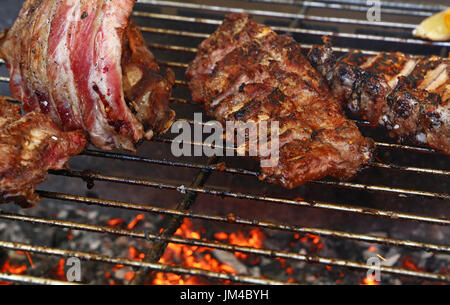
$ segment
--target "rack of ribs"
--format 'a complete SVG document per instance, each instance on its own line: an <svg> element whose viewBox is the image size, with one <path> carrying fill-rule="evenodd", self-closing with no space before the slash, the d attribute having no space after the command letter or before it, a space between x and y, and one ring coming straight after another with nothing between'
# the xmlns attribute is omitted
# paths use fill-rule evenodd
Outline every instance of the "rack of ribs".
<svg viewBox="0 0 450 305"><path fill-rule="evenodd" d="M328 37L324 37L325 45L312 48L308 55L309 60L325 78L329 85L333 94L348 111L356 116L370 121L372 125L385 127L392 137L396 137L403 142L408 142L419 145L427 145L436 150L446 154L450 154L450 60L436 56L416 56L399 53L381 53L375 56L363 54L357 51L346 54L338 59L332 50L331 41Z"/></svg>
<svg viewBox="0 0 450 305"><path fill-rule="evenodd" d="M5 59L11 76L10 87L13 96L23 103L23 107L26 112L40 112L50 117L61 128L71 131L81 129L88 133L91 143L104 150L120 149L135 150L135 144L145 137L149 138L168 129L173 121L175 113L169 109L168 104L174 82L174 73L168 70L165 76L161 75L155 59L146 46L141 34L130 18L135 0L110 1L100 0L27 0L24 5L14 25L0 41L0 57Z"/></svg>
<svg viewBox="0 0 450 305"><path fill-rule="evenodd" d="M340 179L349 179L355 175L362 166L371 160L374 143L369 139L363 137L354 123L346 118L339 104L333 99L325 82L301 53L300 45L289 36L278 35L267 26L257 24L252 18L243 14L232 14L227 16L217 31L200 44L198 54L187 70L187 75L193 100L204 104L207 113L225 125L227 121L254 122L279 122L279 160L275 166L262 166L260 178L271 183L276 183L288 188L293 188L311 180L330 176Z"/></svg>

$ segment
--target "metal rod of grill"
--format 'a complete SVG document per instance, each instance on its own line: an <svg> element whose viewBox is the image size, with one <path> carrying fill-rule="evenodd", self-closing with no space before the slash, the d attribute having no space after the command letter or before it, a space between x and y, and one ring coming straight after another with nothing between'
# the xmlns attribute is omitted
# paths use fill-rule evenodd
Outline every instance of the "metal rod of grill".
<svg viewBox="0 0 450 305"><path fill-rule="evenodd" d="M319 37L326 36L337 38L347 38L359 40L368 40L397 43L419 45L432 45L444 47L450 47L450 42L435 42L431 43L427 41L409 38L402 38L383 36L379 36L362 34L342 33L338 33L327 31L303 29L299 28L294 28L279 26L272 26L271 28L276 31L282 32L314 35ZM209 34L168 29L165 29L143 26L139 28L144 32L185 37L190 38L207 38Z"/></svg>
<svg viewBox="0 0 450 305"><path fill-rule="evenodd" d="M224 167L216 165L206 165L163 160L131 155L91 150L86 150L83 155L95 157L115 159L125 161L131 161L151 164L198 169L205 169L233 174L238 174L258 177L259 173L251 170L228 167ZM415 173L416 174L420 174L441 175L446 176L450 175L450 171L434 169L412 167L395 165L396 164L389 164L378 162L373 162L370 166L377 168L396 170Z"/></svg>
<svg viewBox="0 0 450 305"><path fill-rule="evenodd" d="M311 8L324 8L336 10L357 11L362 12L366 12L368 7L367 2L349 1L332 1L332 2L324 0L312 1L280 0L246 0L247 2L276 4L300 6ZM426 17L430 16L435 12L441 11L445 9L445 6L434 6L419 4L389 2L388 2L381 2L382 14L404 15Z"/></svg>
<svg viewBox="0 0 450 305"><path fill-rule="evenodd" d="M384 12L384 8L398 8L410 12L410 10L418 10L422 11L425 10L434 12L439 11L446 9L446 7L442 5L432 5L412 3L405 3L380 1L380 5ZM361 7L367 7L367 2L363 0L315 0L317 1L312 3L320 3L325 4L336 3L346 5L355 5ZM312 1L294 0L245 0L248 2L261 2L279 4L284 4L297 5L308 6ZM137 0L145 4L146 0Z"/></svg>
<svg viewBox="0 0 450 305"><path fill-rule="evenodd" d="M271 11L252 10L228 8L213 6L206 6L201 8L204 9L228 13L241 13L250 14L258 16L291 19L306 21L328 22L333 23L359 25L381 27L404 29L412 30L417 26L413 24L386 22L372 22L365 20L342 18L315 16L301 14L283 13ZM178 16L157 14L139 11L137 11L132 14L139 17L145 17L169 19L179 21L184 21L204 23L214 25L220 25L222 21L202 18L193 18ZM197 5L184 4L184 8L191 8Z"/></svg>
<svg viewBox="0 0 450 305"><path fill-rule="evenodd" d="M78 283L48 279L40 277L29 276L25 275L19 275L3 273L0 273L0 280L10 282L17 282L26 284L41 285L79 285Z"/></svg>

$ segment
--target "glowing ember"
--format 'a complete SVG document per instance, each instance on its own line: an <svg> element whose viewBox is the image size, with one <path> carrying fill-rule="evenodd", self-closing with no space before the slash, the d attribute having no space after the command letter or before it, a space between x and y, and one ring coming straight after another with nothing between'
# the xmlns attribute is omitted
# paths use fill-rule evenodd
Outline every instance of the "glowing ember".
<svg viewBox="0 0 450 305"><path fill-rule="evenodd" d="M145 253L141 253L137 251L134 247L131 246L128 251L128 255L130 259L141 261L145 258Z"/></svg>
<svg viewBox="0 0 450 305"><path fill-rule="evenodd" d="M233 244L234 245L244 246L256 248L261 248L263 244L265 237L263 233L258 229L254 229L249 232L249 237L246 237L243 233L239 231L238 233L232 233L230 234L228 239L229 243ZM241 259L245 259L249 256L247 255L239 252L235 252L235 256Z"/></svg>
<svg viewBox="0 0 450 305"><path fill-rule="evenodd" d="M320 237L317 235L310 234L306 234L306 235L312 242L312 243L317 245L317 243L318 245L320 241Z"/></svg>
<svg viewBox="0 0 450 305"><path fill-rule="evenodd" d="M288 267L287 269L286 267L286 274L291 275L292 275L293 271L293 268L292 267Z"/></svg>
<svg viewBox="0 0 450 305"><path fill-rule="evenodd" d="M22 274L27 270L27 266L23 265L12 265L10 264L10 260L8 259L2 267L1 270L2 273L6 273L18 275Z"/></svg>
<svg viewBox="0 0 450 305"><path fill-rule="evenodd" d="M131 271L130 272L126 272L125 275L125 279L129 281L130 281L134 278L135 272Z"/></svg>
<svg viewBox="0 0 450 305"><path fill-rule="evenodd" d="M145 215L143 214L139 214L127 225L127 229L130 230L134 228L138 223L140 221L144 219Z"/></svg>
<svg viewBox="0 0 450 305"><path fill-rule="evenodd" d="M27 271L27 266L23 265L15 265L11 264L9 259L6 260L6 261L0 269L0 272L3 273L14 274L19 275L25 273L26 269ZM10 285L13 283L8 282L4 282L0 281L0 285Z"/></svg>
<svg viewBox="0 0 450 305"><path fill-rule="evenodd" d="M365 285L377 285L380 283L377 281L372 277L367 277L363 279L362 284Z"/></svg>
<svg viewBox="0 0 450 305"><path fill-rule="evenodd" d="M222 263L217 260L209 253L212 249L201 247L169 243L164 256L160 259L159 263L184 265L183 266L224 273L237 274L233 267ZM247 237L241 232L228 234L223 232L214 234L215 238L222 241L227 241L231 244L252 247L261 248L265 237L263 233L256 229L249 232ZM195 276L184 276L168 273L157 273L153 280L152 284L161 285L190 285L209 284ZM174 235L189 239L201 239L201 234L197 231L193 231L192 223L186 219ZM243 259L247 258L247 255L235 252L236 257Z"/></svg>
<svg viewBox="0 0 450 305"><path fill-rule="evenodd" d="M220 233L215 233L214 236L216 239L221 240L228 240L228 234L223 232L218 232Z"/></svg>
<svg viewBox="0 0 450 305"><path fill-rule="evenodd" d="M374 246L371 246L367 249L371 252L376 252L377 250L378 249Z"/></svg>
<svg viewBox="0 0 450 305"><path fill-rule="evenodd" d="M65 264L65 259L60 259L56 268L55 268L53 273L54 273L56 279L58 279L64 281L66 280L66 276L64 268Z"/></svg>
<svg viewBox="0 0 450 305"><path fill-rule="evenodd" d="M124 222L123 219L119 218L115 218L117 219L112 219L107 222L110 227L121 226L123 223Z"/></svg>
<svg viewBox="0 0 450 305"><path fill-rule="evenodd" d="M419 269L416 265L409 257L405 256L404 258L403 256L403 260L401 264L401 267L412 270L416 271L420 271L420 267Z"/></svg>

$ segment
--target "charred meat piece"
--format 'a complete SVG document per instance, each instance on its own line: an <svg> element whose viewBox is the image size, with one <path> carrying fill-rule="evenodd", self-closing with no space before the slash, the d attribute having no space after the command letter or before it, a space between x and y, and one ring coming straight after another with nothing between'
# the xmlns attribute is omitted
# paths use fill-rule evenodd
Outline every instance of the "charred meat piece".
<svg viewBox="0 0 450 305"><path fill-rule="evenodd" d="M372 141L363 137L353 122L345 118L338 103L334 101L325 83L302 54L298 43L288 36L278 35L269 28L254 22L249 16L242 14L232 14L227 16L219 29L200 45L196 59L190 65L187 72L193 100L203 103L208 114L225 125L227 121L254 122L279 122L279 160L275 166L262 166L261 179L290 188L300 185L310 180L330 176L340 179L348 179L354 176L362 166L371 159L373 147Z"/></svg>
<svg viewBox="0 0 450 305"><path fill-rule="evenodd" d="M81 153L87 144L83 131L66 132L61 131L55 123L47 116L41 113L31 112L22 117L20 111L20 107L15 106L0 98L0 203L15 201L23 207L28 207L41 199L35 192L36 186L46 180L48 170L55 170L62 169L70 157Z"/></svg>
<svg viewBox="0 0 450 305"><path fill-rule="evenodd" d="M125 32L125 39L123 45L122 63L123 81L123 87L126 101L138 120L142 123L147 131L145 136L149 141L154 134L160 134L166 132L171 126L175 118L175 112L168 107L168 102L171 96L171 91L175 81L175 75L172 70L167 69L165 77L160 74L160 69L153 54L148 49L141 33L136 26L135 22L132 20L127 28Z"/></svg>
<svg viewBox="0 0 450 305"><path fill-rule="evenodd" d="M382 126L388 129L391 136L396 137L401 141L422 145L427 145L446 154L450 154L450 61L441 57L433 56L429 57L408 55L399 52L393 53L381 53L375 56L364 55L359 52L350 53L338 59L332 51L330 38L324 38L325 45L312 48L307 58L320 72L329 84L332 92L345 108L358 117L368 120L375 126Z"/></svg>
<svg viewBox="0 0 450 305"><path fill-rule="evenodd" d="M170 125L173 114L168 108L168 100L173 82L173 76L169 72L169 79L160 76L156 61L143 43L141 35L129 20L135 0L110 1L102 0L75 1L71 0L27 0L24 5L13 27L0 42L0 57L5 58L11 77L10 89L14 97L21 101L26 112L37 111L47 115L57 124L65 130L84 129L89 135L90 141L99 148L107 150L120 149L135 150L134 145L145 136L149 137L154 133L162 132ZM132 65L136 67L132 78L122 70L123 53L127 54L124 61L129 70ZM147 71L136 77L137 70ZM124 72L127 89L124 93ZM125 99L136 99L129 100L130 108ZM145 131L143 124L150 129ZM139 115L132 113L143 111Z"/></svg>

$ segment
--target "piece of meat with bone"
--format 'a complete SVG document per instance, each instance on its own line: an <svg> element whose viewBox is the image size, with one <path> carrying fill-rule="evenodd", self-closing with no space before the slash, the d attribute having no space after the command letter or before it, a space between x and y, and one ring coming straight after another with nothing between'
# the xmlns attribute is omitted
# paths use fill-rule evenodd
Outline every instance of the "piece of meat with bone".
<svg viewBox="0 0 450 305"><path fill-rule="evenodd" d="M149 141L154 134L161 134L167 131L171 126L175 118L175 112L168 107L168 103L171 96L171 90L175 82L175 75L173 71L169 69L166 70L166 75L162 77L159 67L155 58L148 48L141 33L132 19L126 30L125 37L123 44L122 64L123 76L123 87L126 101L138 120L142 123L147 131L145 136Z"/></svg>
<svg viewBox="0 0 450 305"><path fill-rule="evenodd" d="M332 50L331 41L328 37L324 37L324 46L313 47L308 55L308 59L326 79L334 95L348 111L360 118L370 121L372 125L386 127L392 137L396 137L402 142L411 142L418 145L427 145L436 150L450 155L450 60L435 56L416 56L399 53L381 53L377 55L365 55L358 51L349 53L338 59Z"/></svg>
<svg viewBox="0 0 450 305"><path fill-rule="evenodd" d="M31 112L22 117L20 107L11 104L0 97L0 203L4 203L14 201L24 207L28 207L41 200L35 191L36 186L46 180L48 170L58 170L63 168L70 157L82 153L87 143L86 139L82 131L65 132L60 130L56 124L46 115L35 112Z"/></svg>
<svg viewBox="0 0 450 305"><path fill-rule="evenodd" d="M37 111L47 115L57 124L65 130L73 130L82 129L86 131L91 142L99 148L107 150L120 149L135 150L135 144L145 136L149 138L154 134L164 132L173 120L173 113L167 108L173 82L173 73L169 72L167 78L159 75L159 69L154 58L143 42L141 34L130 20L135 0L110 1L102 0L27 0L24 5L13 27L0 42L0 57L6 61L11 77L10 88L14 97L22 102L25 112ZM122 68L122 61L124 53L128 54L125 58L126 72ZM134 64L135 68L132 73L129 67ZM137 70L141 70L142 74L137 76Z"/></svg>
<svg viewBox="0 0 450 305"><path fill-rule="evenodd" d="M289 36L278 35L267 26L257 24L252 18L243 14L232 14L227 16L219 29L201 44L196 58L188 68L187 73L193 100L204 104L207 113L225 125L230 121L234 122L279 123L279 154L278 163L262 167L261 179L290 188L298 186L310 180L331 176L340 179L348 179L354 176L363 165L371 160L374 142L363 137L353 122L345 118L339 104L334 101L325 83L302 54L299 44ZM260 161L266 157L259 156ZM248 145L251 139L246 139Z"/></svg>

